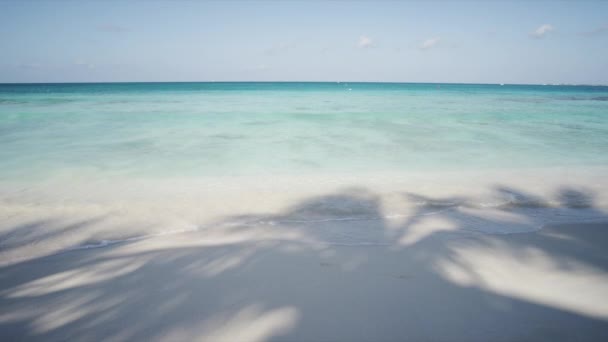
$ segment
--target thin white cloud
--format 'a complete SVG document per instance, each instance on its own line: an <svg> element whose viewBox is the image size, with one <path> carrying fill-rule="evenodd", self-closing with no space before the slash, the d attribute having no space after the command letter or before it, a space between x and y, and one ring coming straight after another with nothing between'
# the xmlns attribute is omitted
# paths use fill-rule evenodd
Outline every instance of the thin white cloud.
<svg viewBox="0 0 608 342"><path fill-rule="evenodd" d="M544 38L546 35L555 30L555 29L552 25L548 24L543 24L534 31L529 34L534 38Z"/></svg>
<svg viewBox="0 0 608 342"><path fill-rule="evenodd" d="M39 63L22 63L18 64L18 67L22 69L38 69L42 68L42 65Z"/></svg>
<svg viewBox="0 0 608 342"><path fill-rule="evenodd" d="M74 65L81 67L85 67L90 69L95 68L95 64L86 62L87 61L81 60L75 60L74 63Z"/></svg>
<svg viewBox="0 0 608 342"><path fill-rule="evenodd" d="M292 49L293 49L295 45L293 44L284 43L280 43L275 45L274 45L264 50L264 54L270 56L282 55L283 54L288 52Z"/></svg>
<svg viewBox="0 0 608 342"><path fill-rule="evenodd" d="M256 64L258 65L253 65L244 69L245 71L250 72L264 72L269 70L270 68L271 67L266 64Z"/></svg>
<svg viewBox="0 0 608 342"><path fill-rule="evenodd" d="M122 33L127 32L130 30L127 28L122 26L111 24L102 24L104 25L100 25L96 28L100 31L114 33Z"/></svg>
<svg viewBox="0 0 608 342"><path fill-rule="evenodd" d="M440 39L439 37L432 37L434 38L430 38L424 41L419 47L422 50L428 50L434 47L439 43Z"/></svg>
<svg viewBox="0 0 608 342"><path fill-rule="evenodd" d="M601 35L607 33L608 33L608 24L604 24L606 25L601 26L589 31L580 32L579 34L584 36L591 37Z"/></svg>
<svg viewBox="0 0 608 342"><path fill-rule="evenodd" d="M357 45L357 47L362 49L371 47L372 45L373 47L373 40L369 37L365 35L361 35L363 36L360 36Z"/></svg>

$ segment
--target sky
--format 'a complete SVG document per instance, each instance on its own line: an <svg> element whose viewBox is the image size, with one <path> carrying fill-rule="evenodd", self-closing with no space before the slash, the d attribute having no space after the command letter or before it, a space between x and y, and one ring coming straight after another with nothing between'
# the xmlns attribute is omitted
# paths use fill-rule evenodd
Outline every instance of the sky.
<svg viewBox="0 0 608 342"><path fill-rule="evenodd" d="M312 1L22 1L0 0L0 82L113 82L136 81L356 81L379 82L526 83L608 84L608 1Z"/></svg>

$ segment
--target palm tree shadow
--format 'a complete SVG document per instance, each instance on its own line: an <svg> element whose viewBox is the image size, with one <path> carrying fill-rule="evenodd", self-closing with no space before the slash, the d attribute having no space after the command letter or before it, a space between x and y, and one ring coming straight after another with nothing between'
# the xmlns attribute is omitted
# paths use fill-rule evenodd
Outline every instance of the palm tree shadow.
<svg viewBox="0 0 608 342"><path fill-rule="evenodd" d="M477 210L469 210L471 199L466 197L432 198L412 193L403 195L418 206L397 226L383 213L381 196L363 188L352 188L340 192L306 199L278 213L236 215L215 223L218 232L228 235L254 230L260 227L278 232L295 232L296 239L276 240L256 239L223 244L203 243L210 233L205 230L183 236L190 244L147 248L133 242L107 248L61 254L0 267L0 335L5 340L80 340L103 339L130 340L173 340L197 338L239 340L497 340L608 340L608 317L602 308L605 303L597 303L598 311L572 300L530 292L520 286L493 283L495 269L477 261L494 261L497 268L507 266L542 271L561 280L579 276L581 270L592 270L596 276L606 277L608 261L606 225L598 224L576 228L560 226L527 234L481 234L469 225L507 226L513 222L479 216ZM521 221L534 220L532 209L576 211L607 217L594 203L593 195L565 187L557 192L557 208L550 201L514 188L496 187L497 194L532 200L527 204L506 205L495 210L507 212ZM406 237L424 228L429 217L449 223L452 229L426 232L413 240ZM372 246L362 247L357 242L373 242Z"/></svg>

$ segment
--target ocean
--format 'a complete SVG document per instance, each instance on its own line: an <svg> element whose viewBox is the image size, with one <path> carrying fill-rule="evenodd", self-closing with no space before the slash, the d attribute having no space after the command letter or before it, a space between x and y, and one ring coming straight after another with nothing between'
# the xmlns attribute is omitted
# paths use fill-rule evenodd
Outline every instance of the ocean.
<svg viewBox="0 0 608 342"><path fill-rule="evenodd" d="M4 165L0 172L0 179L41 179L64 173L75 173L92 177L197 177L225 175L259 175L393 171L397 172L517 167L535 167L577 165L606 165L608 161L608 86L564 86L374 83L337 83L133 83L0 85L0 157Z"/></svg>
<svg viewBox="0 0 608 342"><path fill-rule="evenodd" d="M415 214L450 213L450 220L468 210L499 210L510 215L525 209L525 219L498 221L476 214L457 223L468 230L505 233L534 230L549 222L568 220L598 220L606 217L603 210L608 160L608 86L381 83L193 82L189 83L0 84L0 210L5 245L32 243L38 238L19 235L15 228L42 222L54 222L60 231L78 217L88 229L52 246L62 249L107 245L109 241L122 241L242 222L271 225L289 222L308 222L318 241L329 243L386 243L386 237L365 230L364 220L410 218ZM86 221L99 216L100 222Z"/></svg>

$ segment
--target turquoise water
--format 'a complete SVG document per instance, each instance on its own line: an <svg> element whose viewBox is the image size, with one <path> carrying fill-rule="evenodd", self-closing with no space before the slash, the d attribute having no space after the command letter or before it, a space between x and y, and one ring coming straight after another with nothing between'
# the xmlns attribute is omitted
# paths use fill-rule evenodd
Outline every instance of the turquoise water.
<svg viewBox="0 0 608 342"><path fill-rule="evenodd" d="M67 174L97 177L185 177L239 175L327 173L357 173L381 171L405 172L409 171L601 165L608 165L608 86L565 86L348 83L107 83L103 84L62 84L0 85L0 180L37 179Z"/></svg>

